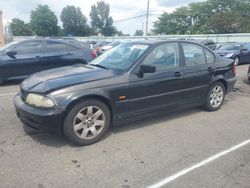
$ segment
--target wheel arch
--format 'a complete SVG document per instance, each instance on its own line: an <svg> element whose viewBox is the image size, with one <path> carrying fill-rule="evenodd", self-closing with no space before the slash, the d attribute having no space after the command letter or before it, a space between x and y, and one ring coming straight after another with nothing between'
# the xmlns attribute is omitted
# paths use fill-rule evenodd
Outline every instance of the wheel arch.
<svg viewBox="0 0 250 188"><path fill-rule="evenodd" d="M223 76L217 76L216 78L215 76L211 84L210 85L210 86L216 82L219 82L223 84L225 88L225 92L227 92L227 87L228 89L227 83Z"/></svg>
<svg viewBox="0 0 250 188"><path fill-rule="evenodd" d="M108 108L110 112L111 118L111 123L112 125L113 115L113 109L112 105L110 101L107 97L100 95L94 94L90 94L88 95L80 96L71 101L67 106L64 113L63 123L64 122L65 117L66 119L66 114L77 104L82 101L92 99L100 101L104 103ZM63 124L62 122L62 126Z"/></svg>

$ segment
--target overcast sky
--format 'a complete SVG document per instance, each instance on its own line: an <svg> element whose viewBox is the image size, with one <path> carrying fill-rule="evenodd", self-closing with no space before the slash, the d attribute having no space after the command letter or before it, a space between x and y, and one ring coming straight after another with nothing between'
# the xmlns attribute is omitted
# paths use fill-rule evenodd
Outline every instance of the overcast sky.
<svg viewBox="0 0 250 188"><path fill-rule="evenodd" d="M98 0L36 0L0 0L0 8L3 12L3 19L11 19L15 17L23 20L29 23L30 12L36 8L38 4L45 4L49 5L50 9L55 12L59 20L59 25L62 25L60 21L60 14L63 8L68 5L72 5L80 7L84 15L89 19L89 16L91 5L95 4ZM142 15L146 13L147 4L147 0L105 0L108 4L109 2L111 11L110 13L114 20L114 24L117 28L125 33L134 34L136 29L141 29L144 23L144 31L145 29L145 17L124 21L120 21L132 17ZM155 14L160 14L164 12L172 12L176 8L180 6L186 5L192 2L202 1L200 0L150 0L150 13ZM158 16L154 15L149 17L149 29L151 29L154 21L156 21Z"/></svg>

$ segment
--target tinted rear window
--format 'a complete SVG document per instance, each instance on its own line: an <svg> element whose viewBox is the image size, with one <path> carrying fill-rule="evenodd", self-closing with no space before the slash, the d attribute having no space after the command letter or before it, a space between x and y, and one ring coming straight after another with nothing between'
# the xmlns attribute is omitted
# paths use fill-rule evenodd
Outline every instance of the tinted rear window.
<svg viewBox="0 0 250 188"><path fill-rule="evenodd" d="M52 41L47 41L47 45L46 46L47 52L63 52L68 51L66 44L58 42Z"/></svg>

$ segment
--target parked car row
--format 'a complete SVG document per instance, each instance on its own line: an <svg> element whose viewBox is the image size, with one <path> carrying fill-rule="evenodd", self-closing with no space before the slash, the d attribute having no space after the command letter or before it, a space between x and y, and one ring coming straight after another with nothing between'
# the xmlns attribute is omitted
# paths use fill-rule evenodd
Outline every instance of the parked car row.
<svg viewBox="0 0 250 188"><path fill-rule="evenodd" d="M65 40L61 39L38 39L40 38L17 42L13 42L0 48L0 83L4 81L18 79L23 79L36 72L59 67L72 65L77 64L86 64L94 59L97 55L91 49L85 46L78 41L69 39Z"/></svg>
<svg viewBox="0 0 250 188"><path fill-rule="evenodd" d="M216 44L213 40L205 40L185 39L181 39L184 40L191 41L199 43L213 50L217 53L222 57L228 58L234 60L236 65L247 63L250 63L250 41L248 44L247 42L243 43L237 43L233 42ZM97 43L95 47L95 51L96 50L98 55L100 55L106 51L122 43L121 41L116 41L111 43L107 42Z"/></svg>
<svg viewBox="0 0 250 188"><path fill-rule="evenodd" d="M216 50L213 41L168 40L154 41L147 40L130 42L117 41L112 43L103 42L99 43L92 42L88 43L80 42L72 38L37 38L18 42L14 42L0 48L0 82L8 80L29 78L23 81L20 87L20 91L16 96L14 101L17 115L24 126L36 131L44 130L61 132L72 142L79 145L87 145L95 143L101 139L112 125L117 125L157 114L167 113L189 107L198 106L203 106L209 111L217 111L222 105L226 94L232 90L236 81L236 65L250 62L250 43L237 43L223 44ZM250 66L247 74L250 82ZM90 48L93 44L94 49Z"/></svg>
<svg viewBox="0 0 250 188"><path fill-rule="evenodd" d="M94 41L86 42L81 42L73 38L66 37L64 38L39 38L17 42L13 42L0 48L0 84L4 81L16 79L23 79L36 72L53 68L65 66L82 63L85 64L91 61L105 52L117 46L117 45L125 43L124 41L118 41L110 42L104 41L98 43ZM250 62L250 43L225 43L217 44L212 40L203 40L185 39L185 41L193 41L201 44L213 50L222 57L234 60L235 64L237 65Z"/></svg>

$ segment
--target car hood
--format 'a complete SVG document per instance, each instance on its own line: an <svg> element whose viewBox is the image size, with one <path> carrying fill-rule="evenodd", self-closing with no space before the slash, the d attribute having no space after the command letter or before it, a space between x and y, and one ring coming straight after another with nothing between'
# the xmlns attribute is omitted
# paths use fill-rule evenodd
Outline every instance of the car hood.
<svg viewBox="0 0 250 188"><path fill-rule="evenodd" d="M23 81L21 85L21 89L27 92L45 93L69 86L88 82L92 82L98 80L105 79L111 77L113 77L115 73L113 71L99 68L88 65L80 65L78 66L71 66L53 69L46 71L41 72L34 74L27 79Z"/></svg>
<svg viewBox="0 0 250 188"><path fill-rule="evenodd" d="M236 50L217 50L215 51L219 54L226 54L224 55L231 54L232 53L237 54L240 52Z"/></svg>

